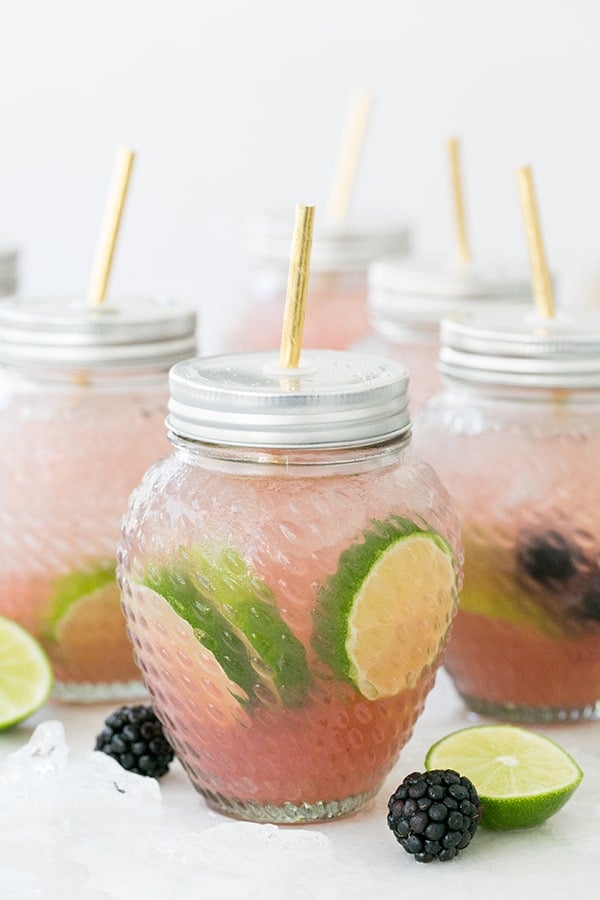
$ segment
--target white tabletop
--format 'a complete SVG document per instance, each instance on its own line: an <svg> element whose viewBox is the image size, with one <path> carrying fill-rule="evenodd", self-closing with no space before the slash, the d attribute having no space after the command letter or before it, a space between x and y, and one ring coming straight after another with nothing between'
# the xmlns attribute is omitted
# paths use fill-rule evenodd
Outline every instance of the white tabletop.
<svg viewBox="0 0 600 900"><path fill-rule="evenodd" d="M600 722L537 728L567 749L584 769L585 779L571 800L556 816L532 830L499 833L480 828L471 845L454 862L418 864L397 844L386 823L387 798L407 773L422 769L424 756L430 745L447 733L480 721L468 714L443 671L411 738L377 798L363 811L346 819L299 828L245 825L212 812L192 788L177 761L160 783L162 803L127 822L125 818L110 827L91 812L87 818L57 804L56 821L46 839L33 830L29 855L19 848L27 847L27 826L14 811L15 834L0 833L0 897L4 900L136 900L204 898L284 898L294 900L365 898L438 897L449 900L467 897L506 898L586 898L596 896L600 882ZM68 706L52 702L27 722L0 735L0 778L8 755L25 745L38 722L58 719L64 726L73 764L86 759L112 705ZM26 816L35 820L35 800ZM5 806L3 823L13 821Z"/></svg>

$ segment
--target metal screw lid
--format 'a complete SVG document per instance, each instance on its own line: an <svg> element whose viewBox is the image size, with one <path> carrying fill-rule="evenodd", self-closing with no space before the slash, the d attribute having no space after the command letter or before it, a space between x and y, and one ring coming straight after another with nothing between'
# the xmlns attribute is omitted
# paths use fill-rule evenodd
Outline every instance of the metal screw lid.
<svg viewBox="0 0 600 900"><path fill-rule="evenodd" d="M506 304L494 309L449 317L441 323L440 371L451 378L472 383L520 386L538 388L600 388L600 309L561 309L554 318L542 318L534 308L526 309L519 305Z"/></svg>
<svg viewBox="0 0 600 900"><path fill-rule="evenodd" d="M278 355L272 352L243 353L193 359L175 365L170 373L169 430L178 437L206 443L265 448L333 448L370 445L409 433L410 421L408 410L408 372L401 364L371 355L340 351L313 350L305 352L298 369L280 369Z"/></svg>
<svg viewBox="0 0 600 900"><path fill-rule="evenodd" d="M169 368L172 364L196 352L196 311L172 301L143 299L115 301L92 307L79 300L55 300L47 301L12 298L0 305L0 364L19 365L38 365L59 369L96 369L140 366Z"/></svg>
<svg viewBox="0 0 600 900"><path fill-rule="evenodd" d="M421 331L437 337L440 320L453 312L474 310L491 301L527 301L531 306L531 287L529 271L523 266L508 263L478 261L465 264L452 261L437 261L417 259L389 258L375 261L369 269L368 311L371 323L377 330L388 331L398 330Z"/></svg>

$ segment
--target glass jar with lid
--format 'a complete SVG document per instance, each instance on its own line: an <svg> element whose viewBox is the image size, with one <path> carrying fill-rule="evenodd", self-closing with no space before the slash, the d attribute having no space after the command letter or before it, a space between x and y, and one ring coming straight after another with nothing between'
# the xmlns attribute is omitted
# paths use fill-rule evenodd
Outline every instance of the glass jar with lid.
<svg viewBox="0 0 600 900"><path fill-rule="evenodd" d="M525 301L531 303L530 275L525 266L496 262L475 261L469 263L445 262L421 259L388 258L375 261L369 269L367 307L370 331L353 345L353 349L381 354L403 362L409 368L411 383L411 409L414 415L426 400L441 389L441 381L437 366L440 321L446 316L456 311L473 311L501 301Z"/></svg>
<svg viewBox="0 0 600 900"><path fill-rule="evenodd" d="M0 477L0 614L20 622L42 641L55 671L55 695L64 700L85 701L138 696L144 691L127 636L115 576L119 524L129 495L144 471L169 451L164 432L170 365L195 352L196 313L173 303L148 300L113 302L97 307L66 301L23 300L0 303L0 454L3 462Z"/></svg>
<svg viewBox="0 0 600 900"><path fill-rule="evenodd" d="M455 608L460 559L458 524L447 495L433 471L412 454L404 366L374 357L337 351L307 350L298 369L279 369L276 355L266 352L207 357L178 364L171 371L168 429L174 452L148 473L132 496L123 527L119 569L123 603L137 659L158 714L192 782L214 808L239 818L285 823L326 819L356 811L376 792L409 736L435 676Z"/></svg>
<svg viewBox="0 0 600 900"><path fill-rule="evenodd" d="M409 247L409 230L404 226L384 223L334 224L324 220L315 222L314 239L312 247L310 279L303 344L307 348L345 349L368 329L366 303L368 266L381 255L408 253ZM263 215L251 223L249 252L250 256L250 282L248 300L223 333L222 349L227 351L278 349L288 274L292 232L289 219Z"/></svg>
<svg viewBox="0 0 600 900"><path fill-rule="evenodd" d="M597 717L600 710L600 388L600 310L564 310L550 320L515 306L448 319L442 324L440 366L446 388L423 408L415 422L415 445L436 468L459 508L465 552L464 582L459 609L445 663L468 706L480 713L517 721L567 721Z"/></svg>

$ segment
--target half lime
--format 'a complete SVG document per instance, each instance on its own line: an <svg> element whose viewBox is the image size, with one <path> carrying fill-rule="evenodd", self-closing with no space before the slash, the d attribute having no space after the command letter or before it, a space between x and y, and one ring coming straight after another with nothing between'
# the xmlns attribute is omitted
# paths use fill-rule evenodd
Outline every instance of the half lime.
<svg viewBox="0 0 600 900"><path fill-rule="evenodd" d="M43 705L49 696L53 682L52 668L44 652L36 640L24 628L12 621L0 616L0 730L4 730L28 717Z"/></svg>
<svg viewBox="0 0 600 900"><path fill-rule="evenodd" d="M483 725L460 730L447 736L432 746L426 755L425 764L427 769L454 769L471 780L479 793L483 809L482 824L490 828L504 830L530 827L539 824L560 810L569 799L581 781L583 772L573 758L551 739L526 729L508 725Z"/></svg>

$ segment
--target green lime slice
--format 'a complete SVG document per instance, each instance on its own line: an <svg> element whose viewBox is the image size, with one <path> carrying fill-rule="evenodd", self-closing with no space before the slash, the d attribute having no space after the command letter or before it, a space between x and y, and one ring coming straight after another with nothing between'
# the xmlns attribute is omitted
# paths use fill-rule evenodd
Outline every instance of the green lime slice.
<svg viewBox="0 0 600 900"><path fill-rule="evenodd" d="M530 827L539 824L560 810L572 795L583 777L583 772L570 755L549 738L519 727L507 725L483 725L460 730L449 735L432 746L426 755L425 764L427 769L451 768L470 778L479 793L483 809L482 824L490 828L504 830Z"/></svg>
<svg viewBox="0 0 600 900"><path fill-rule="evenodd" d="M276 605L273 593L263 581L249 569L244 560L232 548L225 548L212 557L196 548L190 555L190 562L204 589L230 624L238 630L253 649L272 680L283 703L288 706L300 705L304 700L311 678L307 663L305 648L295 636L283 619Z"/></svg>
<svg viewBox="0 0 600 900"><path fill-rule="evenodd" d="M58 625L73 608L77 604L111 583L115 585L115 562L99 564L87 571L76 571L55 579L52 586L52 591L48 603L49 611L42 626L43 636L51 640L56 640Z"/></svg>
<svg viewBox="0 0 600 900"><path fill-rule="evenodd" d="M195 548L189 555L184 566L178 563L159 568L150 567L146 575L146 585L166 599L175 611L190 624L201 643L212 652L229 678L243 690L251 702L279 699L288 707L303 703L311 680L304 647L287 626L275 604L271 591L248 567L235 551L227 549L212 556L205 548Z"/></svg>
<svg viewBox="0 0 600 900"><path fill-rule="evenodd" d="M421 528L409 520L394 516L385 521L374 522L361 543L354 544L341 554L337 571L323 586L314 615L315 629L313 644L315 651L339 678L349 681L368 699L391 696L417 685L425 668L436 660L441 650L457 605L456 563L451 548L438 533Z"/></svg>
<svg viewBox="0 0 600 900"><path fill-rule="evenodd" d="M24 629L13 621L0 617L0 731L22 721L42 706L49 696L53 682L52 668L44 652L36 640Z"/></svg>

